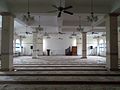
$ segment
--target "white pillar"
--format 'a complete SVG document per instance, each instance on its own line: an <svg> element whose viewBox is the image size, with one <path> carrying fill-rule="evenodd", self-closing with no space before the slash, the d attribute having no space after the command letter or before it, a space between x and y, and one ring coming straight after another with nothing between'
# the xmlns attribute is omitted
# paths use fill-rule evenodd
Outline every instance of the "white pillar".
<svg viewBox="0 0 120 90"><path fill-rule="evenodd" d="M38 55L37 54L37 32L35 30L33 33L33 49L32 58L35 59L36 59Z"/></svg>
<svg viewBox="0 0 120 90"><path fill-rule="evenodd" d="M118 33L117 29L118 31L118 26L117 15L115 14L111 14L107 16L106 19L106 43L107 47L106 45L107 49L106 58L106 64L107 62L106 67L110 70L118 70Z"/></svg>
<svg viewBox="0 0 120 90"><path fill-rule="evenodd" d="M86 32L82 32L82 58L87 58L87 49L86 51L87 45Z"/></svg>
<svg viewBox="0 0 120 90"><path fill-rule="evenodd" d="M38 50L38 55L43 55L43 36L40 36L38 39L38 44L37 44L39 51Z"/></svg>
<svg viewBox="0 0 120 90"><path fill-rule="evenodd" d="M13 70L13 39L14 33L13 35L14 27L14 17L9 13L5 12L3 13L2 14L2 32L1 47L1 70L8 71Z"/></svg>

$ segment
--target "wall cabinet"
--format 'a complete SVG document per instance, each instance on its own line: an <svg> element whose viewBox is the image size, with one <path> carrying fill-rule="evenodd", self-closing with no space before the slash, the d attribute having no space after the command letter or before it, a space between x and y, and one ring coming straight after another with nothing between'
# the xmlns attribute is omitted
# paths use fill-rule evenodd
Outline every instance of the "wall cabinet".
<svg viewBox="0 0 120 90"><path fill-rule="evenodd" d="M77 46L72 46L72 53L73 57L75 55L77 55Z"/></svg>

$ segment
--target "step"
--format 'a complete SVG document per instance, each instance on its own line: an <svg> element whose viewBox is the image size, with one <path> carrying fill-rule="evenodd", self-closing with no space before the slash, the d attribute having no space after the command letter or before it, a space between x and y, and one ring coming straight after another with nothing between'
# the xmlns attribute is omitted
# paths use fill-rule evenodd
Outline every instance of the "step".
<svg viewBox="0 0 120 90"><path fill-rule="evenodd" d="M32 84L33 86L33 84L46 85L96 85L98 84L103 85L107 85L105 84L109 85L107 84L114 85L120 85L120 81L91 81L93 82L89 81L0 81L0 84L28 84L26 85L30 84L28 85Z"/></svg>
<svg viewBox="0 0 120 90"><path fill-rule="evenodd" d="M34 76L36 77L30 76L0 76L0 84L45 84L49 85L48 84L52 85L55 84L53 85L61 84L59 85L65 84L69 84L67 85L71 84L75 84L73 85L80 84L120 84L120 76L110 77L112 76L93 76L95 77L91 76Z"/></svg>
<svg viewBox="0 0 120 90"><path fill-rule="evenodd" d="M120 74L120 72L118 71L9 71L11 72L7 71L9 72L0 72L0 76L5 76L9 75L7 76L11 75L9 76L15 75L13 76L17 75L15 76L21 76L22 74L22 76L26 75L30 76L29 75L33 76L31 75L36 76L45 76L43 75L48 76L46 75L51 76L56 76L54 75L59 76L59 75L62 76L85 76L83 75L88 76L93 76L91 75L95 76L99 75L98 76L100 75L101 76L119 76Z"/></svg>
<svg viewBox="0 0 120 90"><path fill-rule="evenodd" d="M49 69L51 68L44 69L46 68L15 68L15 70L20 71L107 71L107 69L103 68L97 68L99 69L95 68L83 68L73 69L69 68L71 69L67 68L62 68L64 69L60 68L57 69L57 68L52 69L54 68Z"/></svg>
<svg viewBox="0 0 120 90"><path fill-rule="evenodd" d="M0 74L0 76L120 76L120 74L89 74L91 73L85 74L22 74L18 73L16 74Z"/></svg>
<svg viewBox="0 0 120 90"><path fill-rule="evenodd" d="M92 84L94 85L88 84L83 84L79 85L81 84L75 85L70 84L72 85L47 85L33 84L24 84L26 85L22 84L0 84L0 90L120 90L120 86L118 83L117 85L113 84L114 85L110 84L105 85L107 84L105 84L101 86L101 84L94 84L96 85Z"/></svg>
<svg viewBox="0 0 120 90"><path fill-rule="evenodd" d="M19 66L23 67L24 66L28 67L26 66L30 67L28 66L35 67L105 67L105 64L14 64L15 67Z"/></svg>
<svg viewBox="0 0 120 90"><path fill-rule="evenodd" d="M98 71L102 70L106 70L105 66L100 66L102 67L96 66L89 66L85 67L87 66L83 67L85 66L80 67L82 66L77 66L73 67L69 66L65 67L67 66L49 66L51 67L45 66L31 66L33 67L29 66L17 66L15 67L14 67L17 71L26 70L30 71L28 70L33 71L31 70L36 71L34 70L41 71L80 71L78 70L82 71L81 70L85 71L88 70L94 70L95 71L100 70Z"/></svg>

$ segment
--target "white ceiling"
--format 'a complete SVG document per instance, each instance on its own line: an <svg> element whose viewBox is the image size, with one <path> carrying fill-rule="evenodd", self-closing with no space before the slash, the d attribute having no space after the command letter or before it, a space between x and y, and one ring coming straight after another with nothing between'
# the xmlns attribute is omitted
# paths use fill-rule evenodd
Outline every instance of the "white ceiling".
<svg viewBox="0 0 120 90"><path fill-rule="evenodd" d="M35 21L33 25L31 25L32 28L36 27L40 24L44 29L44 31L51 32L58 32L60 26L62 25L62 29L60 29L64 32L71 32L75 31L79 24L79 20L78 15L82 16L81 17L81 23L82 27L84 27L86 31L95 31L100 32L105 31L105 27L103 17L107 14L111 12L116 12L120 11L120 0L93 0L94 4L94 9L95 15L97 15L99 19L98 22L94 23L95 26L94 29L91 29L91 22L90 24L87 20L87 16L91 15L90 14L90 9L91 5L90 4L90 0L62 0L63 3L62 4L63 6L67 6L72 5L73 7L74 8L67 10L73 12L74 14L73 16L65 14L62 14L61 20L57 18L57 13L46 13L49 11L54 10L56 9L51 6L54 5L58 5L59 7L59 1L61 0L30 0L30 9L31 15L35 17ZM16 15L15 27L15 31L19 34L21 34L21 32L25 32L26 30L26 26L24 22L22 21L22 17L27 11L27 0L1 0L0 2L4 3L5 4L3 7L3 8L7 6L8 10ZM32 30L33 29L29 28L29 31L32 32ZM40 23L39 20L39 15L40 17ZM102 22L103 24L101 24Z"/></svg>

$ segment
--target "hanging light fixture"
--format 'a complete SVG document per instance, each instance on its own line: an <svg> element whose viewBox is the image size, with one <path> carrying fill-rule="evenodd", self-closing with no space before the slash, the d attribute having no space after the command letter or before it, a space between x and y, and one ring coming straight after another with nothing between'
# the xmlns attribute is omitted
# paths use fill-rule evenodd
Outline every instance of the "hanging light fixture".
<svg viewBox="0 0 120 90"><path fill-rule="evenodd" d="M83 32L84 28L81 27L81 17L79 15L79 24L77 29L78 31Z"/></svg>
<svg viewBox="0 0 120 90"><path fill-rule="evenodd" d="M74 37L70 36L69 38L72 39Z"/></svg>
<svg viewBox="0 0 120 90"><path fill-rule="evenodd" d="M45 31L43 35L44 36L48 38L50 38L49 34L47 32L45 27Z"/></svg>
<svg viewBox="0 0 120 90"><path fill-rule="evenodd" d="M91 0L91 15L89 16L87 16L88 22L96 22L98 20L98 16L96 16L94 15L93 6L93 0Z"/></svg>
<svg viewBox="0 0 120 90"><path fill-rule="evenodd" d="M78 35L74 32L71 34L72 35L68 37L71 39L72 39L76 37Z"/></svg>
<svg viewBox="0 0 120 90"><path fill-rule="evenodd" d="M50 39L51 38L47 32L45 32L44 35L47 39Z"/></svg>
<svg viewBox="0 0 120 90"><path fill-rule="evenodd" d="M34 19L34 16L31 16L30 11L30 9L29 0L28 0L27 7L28 5L27 10L28 8L27 13L26 15L23 15L23 21L25 21L27 25L28 24L29 25L33 23Z"/></svg>
<svg viewBox="0 0 120 90"><path fill-rule="evenodd" d="M36 30L41 32L42 30L43 32L43 29L40 24L40 15L39 18L39 24L37 28L36 26Z"/></svg>
<svg viewBox="0 0 120 90"><path fill-rule="evenodd" d="M78 35L74 32L70 35L72 36L76 36Z"/></svg>
<svg viewBox="0 0 120 90"><path fill-rule="evenodd" d="M46 32L45 31L44 36L48 36L50 35Z"/></svg>

